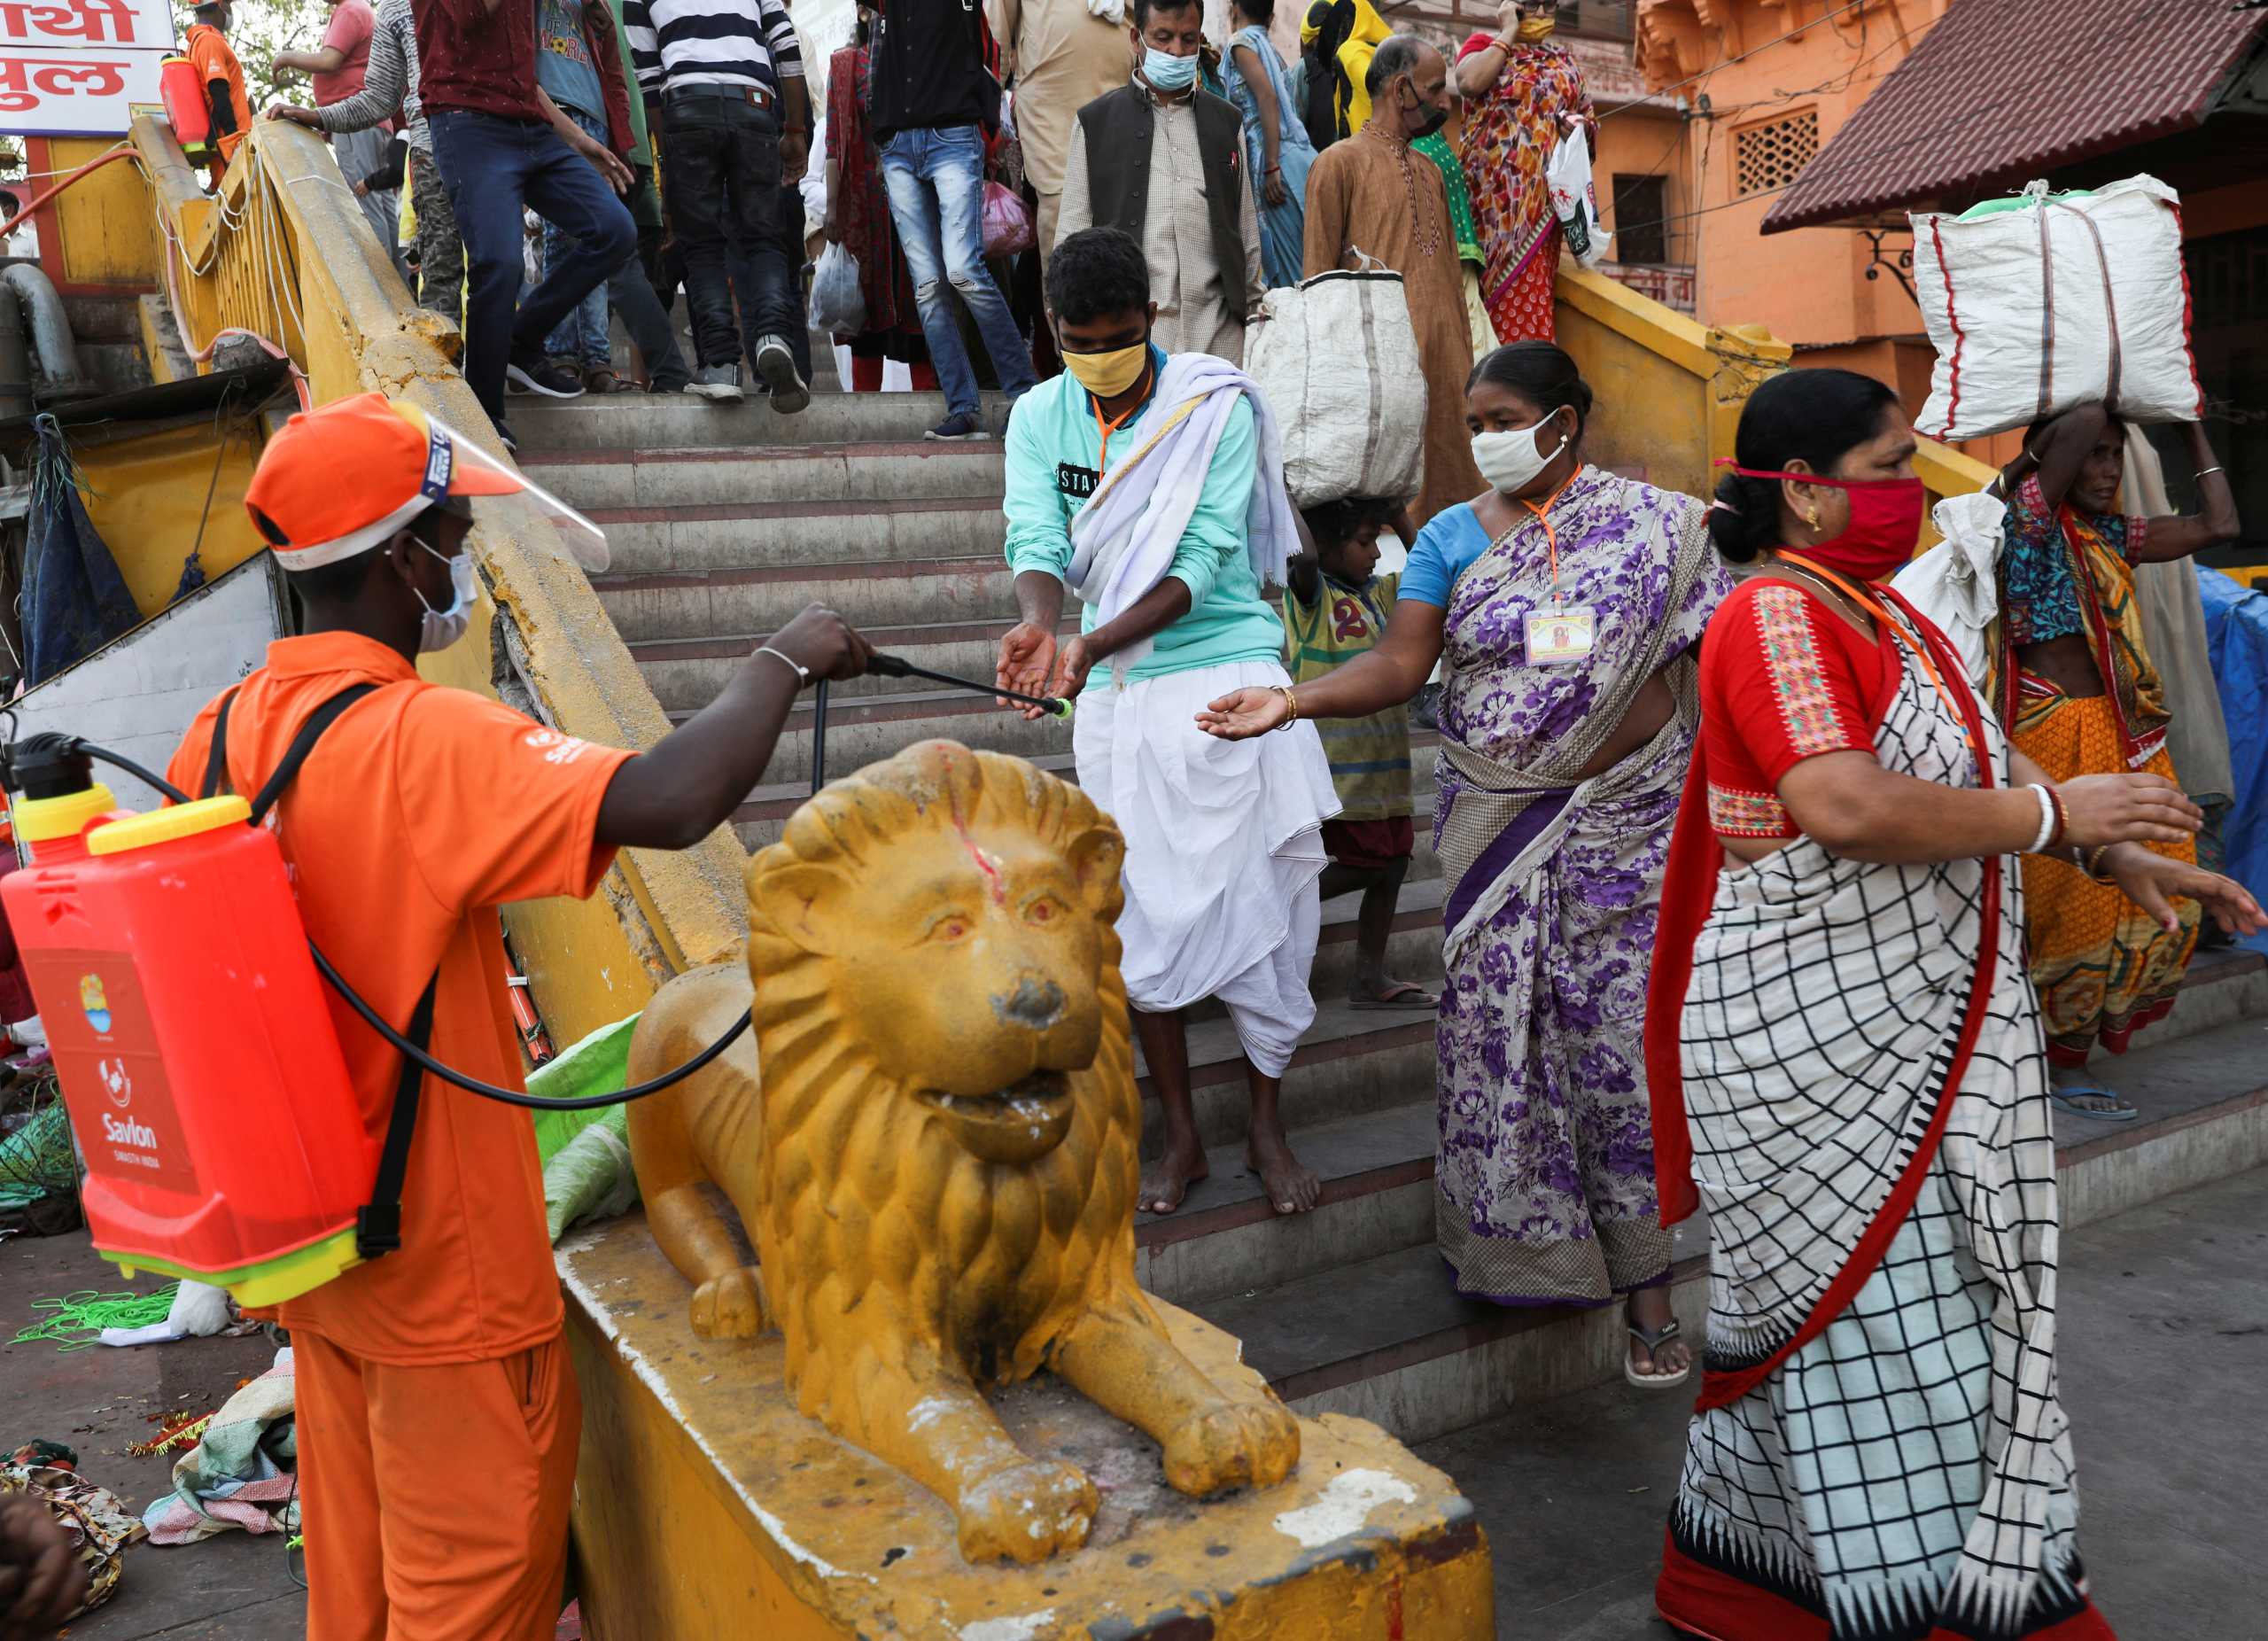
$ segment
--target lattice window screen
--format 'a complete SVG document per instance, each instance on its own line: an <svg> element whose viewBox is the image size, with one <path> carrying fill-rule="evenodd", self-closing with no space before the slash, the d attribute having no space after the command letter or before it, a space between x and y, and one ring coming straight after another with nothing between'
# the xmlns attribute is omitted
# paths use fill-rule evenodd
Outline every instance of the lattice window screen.
<svg viewBox="0 0 2268 1641"><path fill-rule="evenodd" d="M1744 197L1784 187L1792 183L1819 150L1818 111L1812 109L1736 132L1736 194Z"/></svg>

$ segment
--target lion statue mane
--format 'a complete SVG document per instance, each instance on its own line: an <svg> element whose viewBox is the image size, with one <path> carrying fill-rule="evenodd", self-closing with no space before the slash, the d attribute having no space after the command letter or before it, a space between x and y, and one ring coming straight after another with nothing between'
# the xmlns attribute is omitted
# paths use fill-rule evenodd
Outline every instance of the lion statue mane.
<svg viewBox="0 0 2268 1641"><path fill-rule="evenodd" d="M746 868L750 923L746 974L723 964L681 976L659 992L635 1033L630 1077L655 1076L715 1038L754 995L755 1033L680 1085L631 1107L630 1143L653 1234L695 1288L691 1320L704 1336L783 1333L787 1380L804 1412L930 1488L954 1510L965 1557L1035 1561L1084 1543L1098 1505L1092 1483L1073 1466L1029 1458L1013 1443L982 1393L1048 1369L1161 1443L1168 1482L1192 1496L1282 1481L1299 1458L1298 1421L1265 1389L1221 1389L1183 1357L1136 1281L1133 1231L1140 1116L1117 934L1122 839L1080 789L1020 759L931 741L823 789ZM754 1239L755 1264L704 1186L718 1186Z"/></svg>

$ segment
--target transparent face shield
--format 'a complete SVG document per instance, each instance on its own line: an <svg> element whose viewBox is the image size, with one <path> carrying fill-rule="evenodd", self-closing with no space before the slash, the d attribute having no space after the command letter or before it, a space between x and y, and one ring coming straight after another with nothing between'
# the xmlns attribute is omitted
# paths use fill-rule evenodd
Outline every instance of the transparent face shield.
<svg viewBox="0 0 2268 1641"><path fill-rule="evenodd" d="M585 515L532 480L524 472L509 468L437 416L426 416L432 449L426 486L440 494L478 497L518 496L552 524L563 548L582 569L593 574L608 569L611 556L603 531Z"/></svg>

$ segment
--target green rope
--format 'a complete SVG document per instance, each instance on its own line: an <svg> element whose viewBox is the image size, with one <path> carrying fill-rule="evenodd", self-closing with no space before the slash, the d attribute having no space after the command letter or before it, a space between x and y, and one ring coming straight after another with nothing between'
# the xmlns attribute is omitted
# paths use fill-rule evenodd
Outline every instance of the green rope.
<svg viewBox="0 0 2268 1641"><path fill-rule="evenodd" d="M19 1333L10 1342L15 1344L54 1340L65 1352L94 1345L100 1332L107 1327L136 1328L166 1321L179 1285L177 1281L149 1294L82 1290L57 1299L34 1300L31 1309L44 1318Z"/></svg>

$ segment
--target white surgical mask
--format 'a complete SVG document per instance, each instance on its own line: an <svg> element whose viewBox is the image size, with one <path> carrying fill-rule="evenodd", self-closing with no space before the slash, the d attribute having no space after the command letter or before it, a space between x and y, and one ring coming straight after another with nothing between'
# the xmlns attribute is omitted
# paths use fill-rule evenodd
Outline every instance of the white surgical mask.
<svg viewBox="0 0 2268 1641"><path fill-rule="evenodd" d="M418 545L449 567L454 595L447 609L436 611L412 587L424 611L418 648L420 654L436 652L451 647L463 636L469 626L473 589L473 565L469 550L447 557L422 541Z"/></svg>
<svg viewBox="0 0 2268 1641"><path fill-rule="evenodd" d="M1169 54L1153 48L1146 48L1142 75L1153 89L1171 93L1187 89L1195 82L1199 65L1196 56L1180 57Z"/></svg>
<svg viewBox="0 0 2268 1641"><path fill-rule="evenodd" d="M1542 448L1541 434L1559 418L1556 411L1529 428L1481 432L1472 436L1471 446L1474 462L1484 478L1501 494L1515 494L1530 484L1565 449L1565 437L1554 440L1549 449Z"/></svg>

